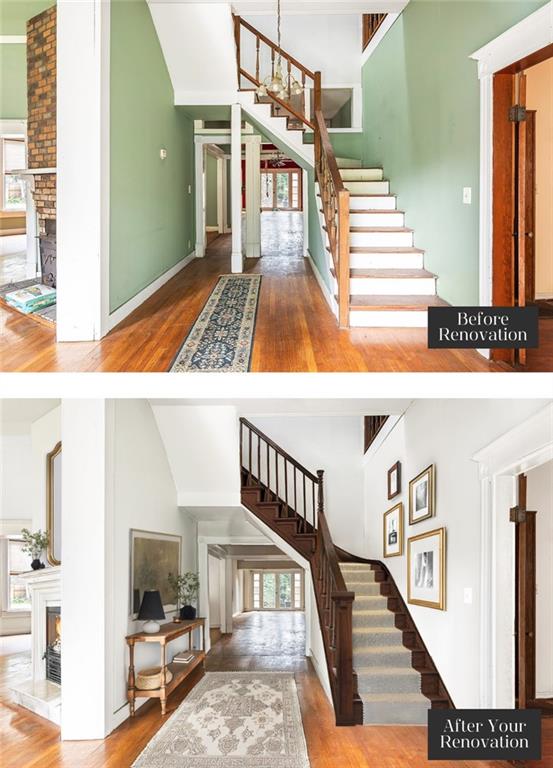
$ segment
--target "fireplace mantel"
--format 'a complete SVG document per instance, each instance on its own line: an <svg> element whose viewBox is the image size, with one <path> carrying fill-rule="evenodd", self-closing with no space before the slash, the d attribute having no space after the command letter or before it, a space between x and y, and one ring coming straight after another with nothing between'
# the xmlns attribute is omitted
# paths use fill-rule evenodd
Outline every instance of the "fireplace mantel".
<svg viewBox="0 0 553 768"><path fill-rule="evenodd" d="M44 655L46 648L46 607L61 607L61 565L22 573L19 578L27 584L31 598L32 678L15 686L12 690L13 697L16 702L59 724L60 720L61 688L57 685L46 679Z"/></svg>

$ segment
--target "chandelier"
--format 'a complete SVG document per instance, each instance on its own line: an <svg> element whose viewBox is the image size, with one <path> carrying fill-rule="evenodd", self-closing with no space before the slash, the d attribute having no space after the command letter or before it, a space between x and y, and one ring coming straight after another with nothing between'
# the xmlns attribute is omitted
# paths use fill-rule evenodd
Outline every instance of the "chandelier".
<svg viewBox="0 0 553 768"><path fill-rule="evenodd" d="M291 73L287 76L283 75L282 70L281 43L281 0L277 0L277 37L278 55L274 72L263 80L256 90L257 96L262 97L269 95L275 96L281 100L287 100L289 94L294 96L301 95L303 91L303 87L296 78L293 77Z"/></svg>

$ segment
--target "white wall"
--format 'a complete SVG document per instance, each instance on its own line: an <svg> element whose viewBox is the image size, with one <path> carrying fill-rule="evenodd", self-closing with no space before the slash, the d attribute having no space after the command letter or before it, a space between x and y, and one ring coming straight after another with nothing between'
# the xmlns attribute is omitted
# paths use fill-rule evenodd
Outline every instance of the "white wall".
<svg viewBox="0 0 553 768"><path fill-rule="evenodd" d="M238 464L238 421L235 406L196 406L162 405L157 400L152 407L165 447L177 493L178 504L183 507L240 505L240 478Z"/></svg>
<svg viewBox="0 0 553 768"><path fill-rule="evenodd" d="M412 605L408 606L412 616L456 706L469 708L479 706L480 578L480 486L477 465L470 459L476 452L544 406L544 401L470 400L420 400L413 403L375 454L368 459L365 470L366 537L362 535L361 524L357 529L359 545L353 550L360 556L382 560L382 514L400 500L405 503L405 543L408 537L443 526L447 528L447 610L443 611ZM436 464L436 517L412 526L408 525L408 481L431 463ZM398 459L402 464L402 494L391 501L387 501L386 472ZM385 562L406 600L406 551L402 557L388 558ZM464 588L472 589L472 604L464 603ZM497 552L498 557L511 557L511 547L505 552Z"/></svg>
<svg viewBox="0 0 553 768"><path fill-rule="evenodd" d="M146 400L116 400L114 404L114 442L111 481L113 485L113 527L108 541L112 540L113 584L111 631L112 652L110 676L111 683L110 702L111 728L127 716L126 681L128 659L125 636L140 629L141 623L130 619L129 583L130 561L130 529L137 529L182 536L182 571L197 570L196 524L186 513L178 508L176 491L164 448L151 408ZM136 647L135 658L135 670L159 664L159 645L147 647L143 644ZM179 640L171 644L170 651L174 653L186 647L185 642ZM137 705L145 702L137 699Z"/></svg>
<svg viewBox="0 0 553 768"><path fill-rule="evenodd" d="M304 14L290 15L284 14L282 18L281 32L282 48L312 71L321 70L324 85L343 85L361 83L362 36L361 31L361 14ZM244 19L276 43L277 37L275 15L245 15ZM242 43L252 71L255 73L255 47L253 35L243 32ZM270 72L270 58L261 69L265 72Z"/></svg>
<svg viewBox="0 0 553 768"><path fill-rule="evenodd" d="M61 439L61 407L57 407L31 424L32 462L30 481L32 492L32 530L45 529L47 524L47 513L46 506L47 502L46 485L47 470L46 465L47 456Z"/></svg>
<svg viewBox="0 0 553 768"><path fill-rule="evenodd" d="M280 415L276 416L252 416L251 421L293 457L314 474L317 469L324 469L325 510L333 538L336 544L351 552L358 546L359 536L364 536L362 511L363 505L363 418L359 416L348 416L330 415L326 416Z"/></svg>
<svg viewBox="0 0 553 768"><path fill-rule="evenodd" d="M19 520L28 521L32 518L31 511L33 502L32 489L29 479L32 468L32 447L30 431L28 429L24 432L9 433L3 432L0 438L0 519L5 520Z"/></svg>
<svg viewBox="0 0 553 768"><path fill-rule="evenodd" d="M553 524L553 460L527 473L527 509L537 511L536 522L536 694L538 698L553 698Z"/></svg>

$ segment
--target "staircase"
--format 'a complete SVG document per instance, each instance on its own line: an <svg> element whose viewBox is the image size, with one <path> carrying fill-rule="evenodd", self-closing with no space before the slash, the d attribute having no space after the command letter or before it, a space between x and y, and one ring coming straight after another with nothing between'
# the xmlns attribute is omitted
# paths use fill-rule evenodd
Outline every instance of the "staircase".
<svg viewBox="0 0 553 768"><path fill-rule="evenodd" d="M454 708L451 699L393 580L385 566L378 561L364 560L337 548L333 543L324 511L323 470L312 473L250 422L242 418L240 422L241 499L244 506L310 563L337 725L372 724L426 724L428 708Z"/></svg>
<svg viewBox="0 0 553 768"><path fill-rule="evenodd" d="M390 193L390 184L380 168L365 168L355 160L335 157L321 108L321 73L312 71L240 17L234 16L240 102L245 111L269 131L277 142L283 142L301 159L315 167L317 201L323 242L330 256L330 276L340 327L426 327L428 306L448 306L436 293L437 276L424 268L424 251L415 246L413 230L405 226L405 213L397 209L396 195ZM314 115L304 89L301 96L293 94L290 86L286 94L276 95L270 91L260 96L261 78L268 60L273 74L280 61L285 73L313 91ZM303 143L306 129L314 132L314 145Z"/></svg>

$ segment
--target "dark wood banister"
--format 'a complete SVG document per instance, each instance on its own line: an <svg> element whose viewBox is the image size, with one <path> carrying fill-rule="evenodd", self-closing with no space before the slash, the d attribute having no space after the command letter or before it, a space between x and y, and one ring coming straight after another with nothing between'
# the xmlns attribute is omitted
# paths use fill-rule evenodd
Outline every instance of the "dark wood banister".
<svg viewBox="0 0 553 768"><path fill-rule="evenodd" d="M332 539L324 511L324 470L317 470L316 475L311 472L246 418L240 418L240 469L246 472L250 481L261 482L261 478L252 475L252 454L251 433L284 460L284 478L280 479L281 492L287 477L286 463L290 464L312 483L317 492L315 512L307 530L300 524L298 532L315 533L315 547L310 559L312 577L336 719L338 725L351 725L356 723L354 708L354 686L352 632L352 606L355 593L348 591L339 564L338 554ZM285 516L289 517L287 490L284 500L279 495L279 463L275 462L276 479L273 477L273 489L276 484L276 496L269 483L264 487L279 501L287 507ZM248 433L246 440L247 449L244 453L245 429ZM292 513L301 518L297 510L292 508ZM258 453L257 475L260 474ZM305 501L305 484L303 496Z"/></svg>
<svg viewBox="0 0 553 768"><path fill-rule="evenodd" d="M287 62L287 71L289 76L293 65L302 73L302 85L305 90L306 78L313 80L313 90L314 112L313 116L307 114L304 89L303 112L296 108L289 100L285 100L270 91L266 95L281 108L292 115L314 133L315 173L319 185L326 228L337 286L338 320L341 328L347 328L349 324L349 286L350 278L349 259L350 213L349 192L343 183L322 111L322 94L321 75L319 71L313 72L254 27L239 16L233 15L237 62L238 84L242 76L255 86L261 86L259 70L259 42L261 41L271 48L273 72L275 52ZM255 76L243 68L241 61L241 30L242 26L256 37L256 71Z"/></svg>

